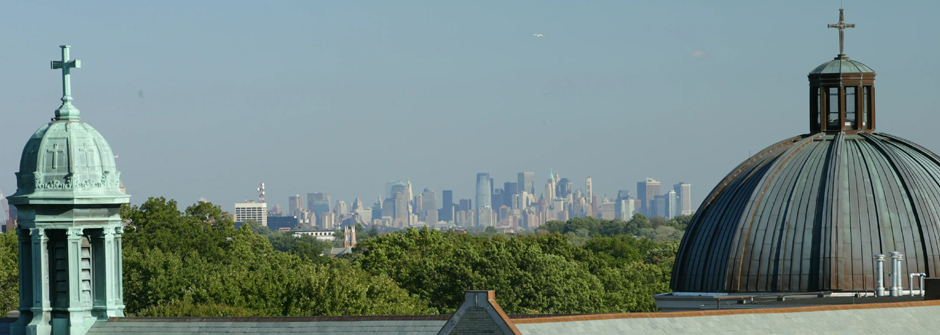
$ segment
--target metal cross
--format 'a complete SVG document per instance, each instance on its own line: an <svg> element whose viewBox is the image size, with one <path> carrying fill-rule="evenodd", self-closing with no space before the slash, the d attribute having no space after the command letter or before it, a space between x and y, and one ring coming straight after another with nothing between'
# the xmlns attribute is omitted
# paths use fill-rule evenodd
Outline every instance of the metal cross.
<svg viewBox="0 0 940 335"><path fill-rule="evenodd" d="M62 101L62 105L56 112L57 119L66 119L64 120L78 119L79 110L71 105L72 98L70 92L70 68L81 68L81 60L69 60L69 45L61 45L62 61L51 61L51 69L61 69L62 71L63 94Z"/></svg>
<svg viewBox="0 0 940 335"><path fill-rule="evenodd" d="M840 14L839 23L835 24L829 24L827 28L836 28L839 30L840 44L840 51L839 55L844 57L844 30L847 28L854 28L856 24L846 24L844 21L844 14L843 11L845 10L840 8Z"/></svg>

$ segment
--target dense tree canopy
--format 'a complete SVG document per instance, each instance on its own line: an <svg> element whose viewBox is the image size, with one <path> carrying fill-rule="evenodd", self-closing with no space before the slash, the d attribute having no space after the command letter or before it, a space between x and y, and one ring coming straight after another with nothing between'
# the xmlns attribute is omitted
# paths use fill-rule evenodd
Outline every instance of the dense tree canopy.
<svg viewBox="0 0 940 335"><path fill-rule="evenodd" d="M18 254L17 236L14 231L0 234L0 317L5 317L5 312L11 310L18 308L19 297Z"/></svg>
<svg viewBox="0 0 940 335"><path fill-rule="evenodd" d="M331 245L311 237L294 238L291 233L274 231L250 222L236 230L230 216L212 203L197 203L180 212L175 201L153 197L139 206L124 206L120 214L128 224L124 236L124 298L128 314L147 316L254 316L408 314L451 313L461 305L465 289L497 290L497 302L509 313L592 313L656 311L653 294L667 292L671 269L681 234L688 222L687 216L669 220L636 215L630 221L581 218L546 223L536 234L506 235L494 231L472 234L413 229L378 235L378 229L359 227L359 247L353 256L334 260L323 254ZM18 307L17 249L15 233L0 234L0 310L10 310Z"/></svg>

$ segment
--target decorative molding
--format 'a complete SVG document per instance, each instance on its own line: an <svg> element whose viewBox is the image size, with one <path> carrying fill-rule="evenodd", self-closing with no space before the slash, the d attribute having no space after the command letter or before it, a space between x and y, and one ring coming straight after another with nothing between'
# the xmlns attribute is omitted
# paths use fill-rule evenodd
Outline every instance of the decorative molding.
<svg viewBox="0 0 940 335"><path fill-rule="evenodd" d="M116 171L114 172L105 170L96 178L83 178L79 181L75 181L76 174L69 174L58 180L46 180L44 172L36 171L30 174L16 173L18 182L17 186L19 190L62 190L83 189L120 188L120 172ZM77 176L85 176L85 174L77 174Z"/></svg>
<svg viewBox="0 0 940 335"><path fill-rule="evenodd" d="M68 228L66 233L69 239L78 239L82 237L83 237L84 229L83 227L70 227L72 228Z"/></svg>

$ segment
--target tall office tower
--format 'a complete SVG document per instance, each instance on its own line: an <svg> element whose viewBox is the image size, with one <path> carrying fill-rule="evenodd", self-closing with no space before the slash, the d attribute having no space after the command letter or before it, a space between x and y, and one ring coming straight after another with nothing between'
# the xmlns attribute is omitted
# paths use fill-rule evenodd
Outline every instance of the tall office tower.
<svg viewBox="0 0 940 335"><path fill-rule="evenodd" d="M307 204L306 208L309 212L313 210L314 202L317 198L316 193L307 193L306 196L307 200Z"/></svg>
<svg viewBox="0 0 940 335"><path fill-rule="evenodd" d="M290 196L289 199L288 207L289 211L289 215L297 215L298 212L303 209L303 199L304 198L299 195L294 195L296 196Z"/></svg>
<svg viewBox="0 0 940 335"><path fill-rule="evenodd" d="M453 192L452 190L442 190L442 206L441 210L439 214L439 220L449 222L454 220L453 213L454 213Z"/></svg>
<svg viewBox="0 0 940 335"><path fill-rule="evenodd" d="M573 183L567 178L561 178L556 187L557 189L556 193L556 197L561 198L565 198L572 194L573 190Z"/></svg>
<svg viewBox="0 0 940 335"><path fill-rule="evenodd" d="M408 222L410 218L410 212L408 211L409 199L406 194L400 192L393 194L393 219L398 220L405 220L405 222Z"/></svg>
<svg viewBox="0 0 940 335"><path fill-rule="evenodd" d="M437 223L439 219L437 206L436 199L436 194L434 190L430 188L425 188L422 194L422 208L424 212L424 221L429 224L433 223Z"/></svg>
<svg viewBox="0 0 940 335"><path fill-rule="evenodd" d="M653 200L651 204L651 211L649 216L652 217L659 216L657 217L667 218L667 195L655 195Z"/></svg>
<svg viewBox="0 0 940 335"><path fill-rule="evenodd" d="M631 196L630 197L630 192L627 190L619 190L617 196L617 200L629 199Z"/></svg>
<svg viewBox="0 0 940 335"><path fill-rule="evenodd" d="M267 226L267 204L253 201L247 201L249 202L235 204L235 222L242 223L248 220L255 220L263 226Z"/></svg>
<svg viewBox="0 0 940 335"><path fill-rule="evenodd" d="M335 205L333 211L336 215L343 215L348 213L347 207L346 203L342 200L338 200Z"/></svg>
<svg viewBox="0 0 940 335"><path fill-rule="evenodd" d="M556 196L556 186L557 182L555 176L553 172L550 172L550 175L545 187L545 191L543 194L543 198L550 204Z"/></svg>
<svg viewBox="0 0 940 335"><path fill-rule="evenodd" d="M518 183L514 182L505 182L503 190L504 195L502 204L508 207L513 208L513 195L518 195L521 191L519 188Z"/></svg>
<svg viewBox="0 0 940 335"><path fill-rule="evenodd" d="M458 210L465 211L470 210L474 210L473 206L472 205L472 199L460 199L459 201L459 205Z"/></svg>
<svg viewBox="0 0 940 335"><path fill-rule="evenodd" d="M488 173L477 173L476 192L476 198L475 200L477 208L481 208L485 206L491 206L491 199L492 189L490 181L491 180ZM479 213L477 215L479 218Z"/></svg>
<svg viewBox="0 0 940 335"><path fill-rule="evenodd" d="M640 210L641 213L648 216L653 216L653 212L651 210L652 203L656 195L660 195L660 182L650 178L646 178L646 180L637 183L637 188L638 198L643 201Z"/></svg>
<svg viewBox="0 0 940 335"><path fill-rule="evenodd" d="M494 189L492 194L491 195L491 202L490 207L496 209L497 209L503 205L504 201L503 197L505 192L501 189L497 188L498 189Z"/></svg>
<svg viewBox="0 0 940 335"><path fill-rule="evenodd" d="M693 212L691 200L691 184L683 182L674 185L674 190L676 193L678 199L677 210L678 211L677 215L691 215Z"/></svg>
<svg viewBox="0 0 940 335"><path fill-rule="evenodd" d="M393 219L395 216L395 202L394 198L388 198L383 201L381 209L381 218Z"/></svg>
<svg viewBox="0 0 940 335"><path fill-rule="evenodd" d="M678 211L677 200L677 193L673 190L671 190L665 194L666 199L665 200L666 209L665 212L666 215L665 218L670 219L676 216Z"/></svg>
<svg viewBox="0 0 940 335"><path fill-rule="evenodd" d="M534 172L519 172L517 178L518 187L520 191L528 192L530 194L535 194L534 186L535 174Z"/></svg>
<svg viewBox="0 0 940 335"><path fill-rule="evenodd" d="M593 192L592 179L589 175L586 179L586 194L585 198L589 205L593 203Z"/></svg>
<svg viewBox="0 0 940 335"><path fill-rule="evenodd" d="M418 194L414 196L414 197L411 204L412 210L412 212L417 214L421 217L423 218L423 198L422 194Z"/></svg>
<svg viewBox="0 0 940 335"><path fill-rule="evenodd" d="M391 186L390 192L391 192L388 198L394 198L395 193L401 193L406 195L407 197L407 186L405 183L399 182L394 182L396 183ZM410 195L407 199L411 199Z"/></svg>
<svg viewBox="0 0 940 335"><path fill-rule="evenodd" d="M357 197L351 205L350 210L353 211L364 209L363 203L359 197Z"/></svg>
<svg viewBox="0 0 940 335"><path fill-rule="evenodd" d="M331 211L331 206L330 196L326 193L317 192L319 193L307 193L308 201L308 210L313 212L319 216L320 213L329 212Z"/></svg>
<svg viewBox="0 0 940 335"><path fill-rule="evenodd" d="M372 206L372 220L381 219L382 219L383 215L384 215L383 202L381 196L379 196L376 203Z"/></svg>

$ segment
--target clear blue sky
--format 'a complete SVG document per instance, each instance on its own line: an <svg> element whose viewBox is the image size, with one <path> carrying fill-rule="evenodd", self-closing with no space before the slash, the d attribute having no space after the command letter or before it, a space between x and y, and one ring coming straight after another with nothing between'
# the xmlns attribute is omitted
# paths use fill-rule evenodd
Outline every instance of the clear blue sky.
<svg viewBox="0 0 940 335"><path fill-rule="evenodd" d="M476 172L489 172L498 183L514 179L518 171L536 171L539 190L551 167L583 189L585 176L592 175L596 193L615 197L617 189L635 189L635 182L653 176L668 186L680 181L691 182L696 206L725 174L749 155L783 138L807 132L807 72L838 54L838 32L825 26L838 21L839 0L819 1L292 1L154 1L68 2L6 1L0 4L0 144L0 190L13 194L19 157L27 138L52 116L60 97L60 76L47 65L59 57L58 44L69 44L84 68L73 71L73 95L84 120L108 138L134 204L154 195L172 198L186 206L203 196L231 211L234 202L254 198L258 182L267 183L269 203L285 205L289 195L321 191L348 202L358 195L370 206L387 180L410 179L416 188L455 189L455 198L472 198ZM936 151L940 149L938 102L938 1L845 1L847 22L858 25L846 32L846 54L877 70L878 130L905 137Z"/></svg>

